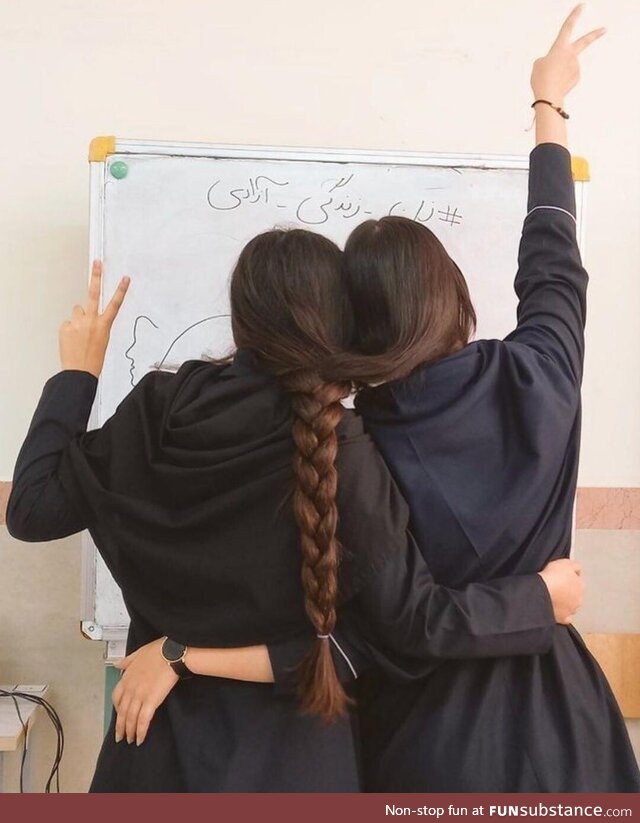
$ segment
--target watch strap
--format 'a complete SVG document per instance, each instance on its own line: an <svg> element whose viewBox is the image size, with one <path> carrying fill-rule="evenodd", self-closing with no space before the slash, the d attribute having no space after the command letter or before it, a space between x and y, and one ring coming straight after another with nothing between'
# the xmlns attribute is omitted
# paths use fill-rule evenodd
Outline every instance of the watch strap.
<svg viewBox="0 0 640 823"><path fill-rule="evenodd" d="M169 662L169 664L175 673L182 679L192 677L193 673L189 670L185 663L183 659L178 660ZM186 648L185 651L186 654Z"/></svg>

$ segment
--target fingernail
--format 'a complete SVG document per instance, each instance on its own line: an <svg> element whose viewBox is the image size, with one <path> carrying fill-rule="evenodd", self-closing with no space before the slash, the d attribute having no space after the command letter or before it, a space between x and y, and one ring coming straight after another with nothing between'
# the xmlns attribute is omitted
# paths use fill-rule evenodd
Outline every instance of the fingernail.
<svg viewBox="0 0 640 823"><path fill-rule="evenodd" d="M136 741L136 746L138 746L138 747L142 744L142 740L138 741Z"/></svg>
<svg viewBox="0 0 640 823"><path fill-rule="evenodd" d="M115 738L115 742L118 743L123 739L122 736L116 734Z"/></svg>

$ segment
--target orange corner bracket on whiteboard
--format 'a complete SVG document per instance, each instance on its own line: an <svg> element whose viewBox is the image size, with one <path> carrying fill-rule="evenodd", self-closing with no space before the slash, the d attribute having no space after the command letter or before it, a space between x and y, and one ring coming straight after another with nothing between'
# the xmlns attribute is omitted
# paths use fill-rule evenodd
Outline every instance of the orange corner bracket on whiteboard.
<svg viewBox="0 0 640 823"><path fill-rule="evenodd" d="M590 173L588 161L584 157L576 156L571 156L571 163L572 175L575 182L586 182L590 180Z"/></svg>
<svg viewBox="0 0 640 823"><path fill-rule="evenodd" d="M114 153L116 149L116 140L115 136L99 136L91 139L89 150L89 162L104 162L107 156Z"/></svg>

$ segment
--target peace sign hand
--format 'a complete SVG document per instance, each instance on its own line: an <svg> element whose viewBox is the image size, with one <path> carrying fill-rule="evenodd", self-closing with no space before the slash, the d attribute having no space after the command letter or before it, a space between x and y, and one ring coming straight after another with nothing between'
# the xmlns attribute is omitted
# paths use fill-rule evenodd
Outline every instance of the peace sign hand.
<svg viewBox="0 0 640 823"><path fill-rule="evenodd" d="M547 54L534 62L531 78L531 84L535 98L548 100L557 106L562 106L566 95L577 84L580 74L578 57L583 50L606 32L606 28L598 28L571 42L575 25L585 4L580 4L573 9L562 25L559 33Z"/></svg>
<svg viewBox="0 0 640 823"><path fill-rule="evenodd" d="M87 371L98 377L102 369L113 323L124 300L130 281L129 277L122 278L114 295L102 314L98 312L101 289L102 273L102 262L97 260L93 263L86 307L78 305L73 306L71 319L63 322L59 329L59 351L62 370L73 369Z"/></svg>

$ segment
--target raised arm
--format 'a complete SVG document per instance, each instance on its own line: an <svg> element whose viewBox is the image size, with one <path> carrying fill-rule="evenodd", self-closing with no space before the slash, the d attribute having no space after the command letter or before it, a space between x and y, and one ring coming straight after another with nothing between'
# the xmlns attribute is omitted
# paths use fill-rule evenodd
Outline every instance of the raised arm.
<svg viewBox="0 0 640 823"><path fill-rule="evenodd" d="M111 330L129 286L129 278L122 278L114 294L103 312L99 311L102 277L102 263L94 260L85 307L74 305L71 318L63 322L59 330L59 351L62 370L48 379L45 384L15 465L11 492L7 504L6 521L9 534L23 541L36 542L61 538L83 530L91 525L92 513L77 497L78 490L66 488L64 468L61 464L65 449L74 438L85 433L97 389L98 377L102 370Z"/></svg>
<svg viewBox="0 0 640 823"><path fill-rule="evenodd" d="M535 61L531 78L536 114L536 145L530 156L528 207L521 238L515 287L519 300L517 328L505 339L529 346L551 361L578 387L581 381L584 350L584 328L586 317L586 293L588 277L583 267L577 242L575 192L567 143L566 119L563 113L565 97L579 79L578 55L591 43L604 34L604 29L597 29L572 42L573 30L581 10L579 5L569 15L547 55Z"/></svg>

